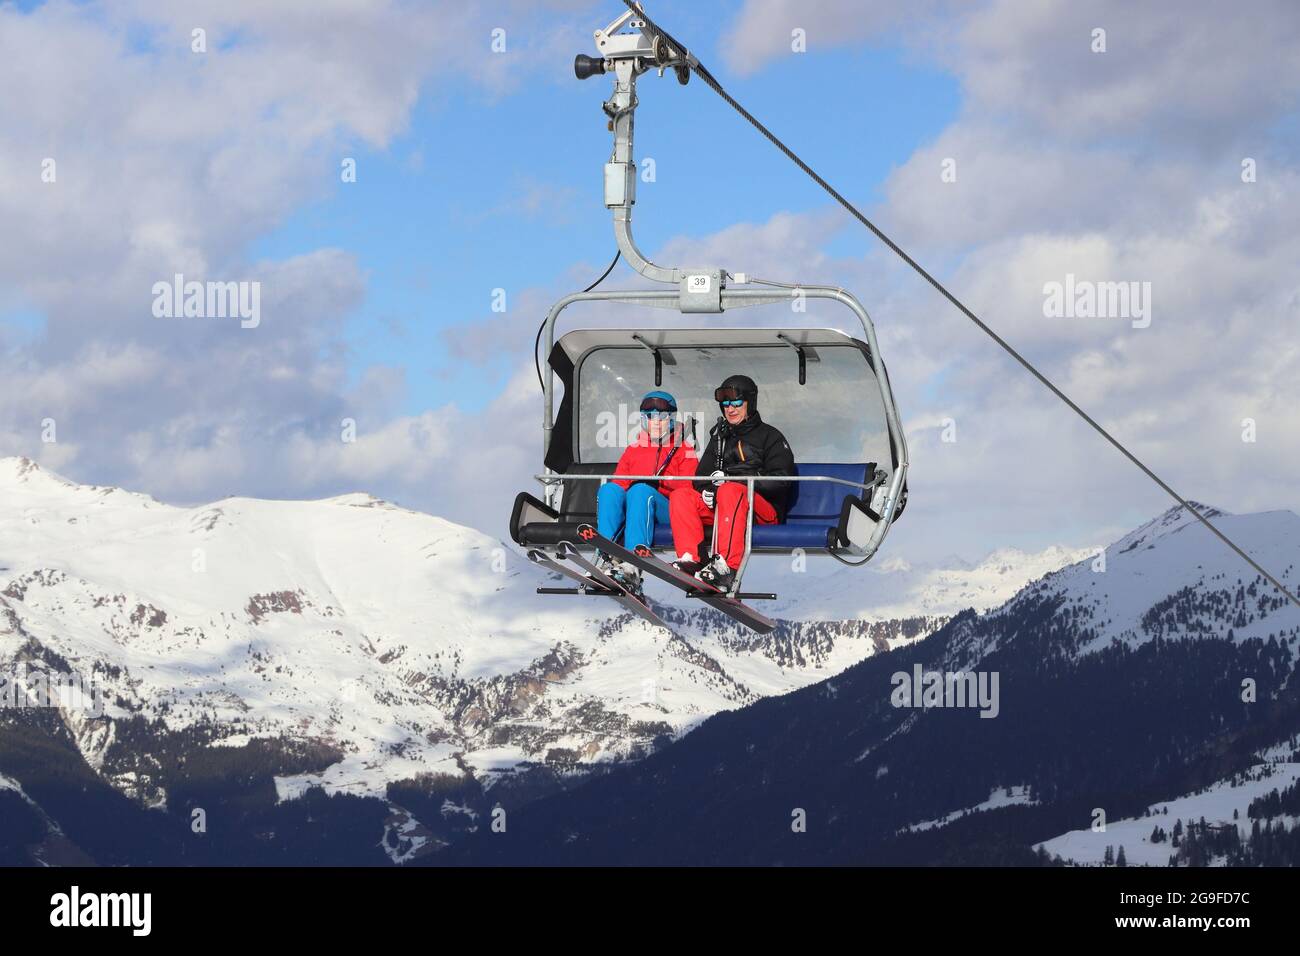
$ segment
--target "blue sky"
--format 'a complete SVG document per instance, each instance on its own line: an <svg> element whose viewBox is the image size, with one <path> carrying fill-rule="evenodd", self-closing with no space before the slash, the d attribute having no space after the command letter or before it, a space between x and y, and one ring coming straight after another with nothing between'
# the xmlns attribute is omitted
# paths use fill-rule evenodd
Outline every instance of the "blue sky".
<svg viewBox="0 0 1300 956"><path fill-rule="evenodd" d="M516 359L483 369L447 362L439 329L488 316L491 290L551 286L585 265L583 286L597 277L616 251L609 217L602 204L602 169L612 142L599 105L610 94L607 77L576 81L564 60L554 78L538 77L505 96L490 96L474 83L459 82L418 103L408 130L384 150L357 150L358 182L335 185L327 195L254 244L253 255L282 258L332 244L355 253L369 278L365 300L349 323L350 362L357 373L374 364L405 367L409 387L401 410L409 414L453 400L475 409L501 389ZM733 94L757 110L760 118L857 202L874 203L885 176L952 121L961 100L953 76L910 61L896 45L873 45L781 58L749 78L731 76L712 45L717 25L740 7L733 3L717 16L702 16L699 4L657 3L654 13L696 49ZM640 82L636 154L656 159L657 182L640 184L637 209L637 240L649 251L673 237L710 234L738 222L762 221L779 212L823 208L826 196L697 79L684 89L671 78L648 73ZM872 236L856 227L843 230L824 245L832 255L861 256L876 243ZM534 189L555 197L536 212L516 212L522 195ZM592 4L587 22L597 24L612 5ZM321 158L321 175L338 177L333 156ZM589 52L584 33L574 32L573 52Z"/></svg>

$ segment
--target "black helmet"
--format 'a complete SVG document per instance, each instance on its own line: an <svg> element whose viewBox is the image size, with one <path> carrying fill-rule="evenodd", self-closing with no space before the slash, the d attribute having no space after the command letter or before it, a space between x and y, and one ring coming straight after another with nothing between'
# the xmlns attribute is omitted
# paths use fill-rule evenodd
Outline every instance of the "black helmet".
<svg viewBox="0 0 1300 956"><path fill-rule="evenodd" d="M715 401L720 402L740 398L746 400L749 404L749 410L752 414L757 412L758 385L748 376L738 374L727 377L715 391Z"/></svg>

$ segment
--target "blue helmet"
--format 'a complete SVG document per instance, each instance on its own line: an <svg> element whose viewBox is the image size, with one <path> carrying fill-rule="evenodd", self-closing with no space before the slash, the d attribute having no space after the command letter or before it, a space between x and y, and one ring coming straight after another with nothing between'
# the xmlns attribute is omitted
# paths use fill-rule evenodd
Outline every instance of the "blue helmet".
<svg viewBox="0 0 1300 956"><path fill-rule="evenodd" d="M676 399L670 393L660 390L648 392L643 398L640 407L641 414L645 418L649 418L653 413L657 418L666 414L669 420L670 427L674 426L677 409Z"/></svg>

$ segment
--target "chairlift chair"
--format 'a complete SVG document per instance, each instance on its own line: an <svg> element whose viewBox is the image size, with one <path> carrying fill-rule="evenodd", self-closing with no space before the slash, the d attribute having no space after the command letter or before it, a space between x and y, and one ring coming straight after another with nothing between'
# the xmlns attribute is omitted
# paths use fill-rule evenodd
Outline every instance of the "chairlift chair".
<svg viewBox="0 0 1300 956"><path fill-rule="evenodd" d="M577 78L613 74L613 94L603 107L614 135L613 153L604 170L605 204L612 212L619 253L639 274L671 288L583 292L567 295L551 307L542 329L547 359L543 385L543 472L533 477L542 484L542 495L518 494L509 525L512 539L542 563L588 549L581 532L594 523L598 486L612 475L624 442L608 440L633 424L641 395L653 385L674 392L683 412L696 407L704 434L717 413L712 390L728 374L745 373L759 383L762 414L788 437L797 462L796 475L776 480L791 482L786 519L780 525L755 524L749 508L744 560L725 599L712 595L711 603L729 613L743 599L775 596L743 593L740 583L751 556L823 552L851 565L866 564L906 506L908 461L905 439L870 317L856 297L839 287L770 281L718 267L664 267L651 262L636 248L631 226L637 179L633 134L637 78L648 70L673 71L683 85L690 76L684 56L629 10L594 35L600 55L576 57ZM838 303L854 314L862 336L826 327L730 327L717 320L722 313L754 306L784 306L787 315L808 314L790 308L800 298L807 304ZM576 303L607 303L673 311L680 318L669 326L579 328L554 338L561 314ZM538 588L545 593L607 594L608 586L580 584L578 588ZM655 529L653 550L671 551L671 530L663 525ZM620 476L662 482L662 476ZM556 410L556 379L564 392Z"/></svg>

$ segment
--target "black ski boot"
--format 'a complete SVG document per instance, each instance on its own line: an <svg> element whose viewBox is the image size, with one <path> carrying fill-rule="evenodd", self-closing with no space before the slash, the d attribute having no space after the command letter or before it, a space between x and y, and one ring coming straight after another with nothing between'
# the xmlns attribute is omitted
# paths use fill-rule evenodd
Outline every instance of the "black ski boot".
<svg viewBox="0 0 1300 956"><path fill-rule="evenodd" d="M735 579L736 572L731 569L722 554L714 555L712 560L697 571L694 576L700 580L724 592L729 591Z"/></svg>
<svg viewBox="0 0 1300 956"><path fill-rule="evenodd" d="M683 573L694 576L704 567L704 562L698 561L682 557L672 562L672 566Z"/></svg>

